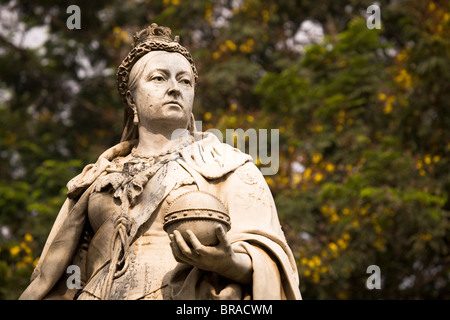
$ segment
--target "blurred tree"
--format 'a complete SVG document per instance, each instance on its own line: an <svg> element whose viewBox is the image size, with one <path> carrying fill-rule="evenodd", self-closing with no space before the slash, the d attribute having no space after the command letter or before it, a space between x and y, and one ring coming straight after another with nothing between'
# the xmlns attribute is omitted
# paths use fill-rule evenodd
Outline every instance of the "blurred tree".
<svg viewBox="0 0 450 320"><path fill-rule="evenodd" d="M282 109L276 116L281 126L289 124L289 132L282 137L288 149L284 156L292 162L300 162L305 170L300 172L286 166L286 173L277 177L273 184L282 217L288 224L303 280L303 293L310 298L349 298L353 299L374 298L388 299L405 298L447 298L450 278L449 239L449 172L448 161L450 141L448 133L449 117L445 102L449 97L450 72L449 7L434 2L411 1L388 7L384 14L395 37L389 38L380 30L366 28L366 21L361 18L354 18L345 30L334 37L326 37L323 42L307 47L300 61L279 73L270 73L261 78L256 91L263 96L262 104L269 113ZM373 263L381 268L382 290L369 290L365 289L366 268ZM402 12L403 16L396 25L389 19L391 12Z"/></svg>
<svg viewBox="0 0 450 320"><path fill-rule="evenodd" d="M32 2L11 0L0 3L0 289L0 299L16 299L28 283L30 274L65 195L67 181L108 147L118 142L121 132L123 107L115 86L116 68L128 51L134 32L153 22L169 27L193 53L200 75L196 96L195 114L205 130L214 127L223 131L229 128L280 129L280 172L266 178L275 196L284 229L298 261L302 290L304 298L448 298L449 267L448 240L449 184L448 155L450 151L448 101L450 79L449 8L446 1L380 1L382 30L367 30L364 19L370 1L357 0L321 1L195 0L191 1L165 0L97 1L81 5L81 30L66 28L68 3L61 1ZM372 264L380 265L383 282L381 290L366 290L366 267Z"/></svg>

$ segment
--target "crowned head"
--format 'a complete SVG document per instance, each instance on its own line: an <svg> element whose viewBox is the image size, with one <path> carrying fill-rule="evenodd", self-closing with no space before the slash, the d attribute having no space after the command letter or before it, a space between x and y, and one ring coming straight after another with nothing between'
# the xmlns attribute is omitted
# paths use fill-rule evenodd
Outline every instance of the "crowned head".
<svg viewBox="0 0 450 320"><path fill-rule="evenodd" d="M197 70L192 57L189 51L179 43L179 38L177 35L173 40L171 36L171 29L164 26L158 26L155 22L149 26L139 31L134 34L132 48L119 67L117 73L117 84L119 93L124 104L128 106L127 97L127 92L130 91L130 83L133 79L130 80L131 71L138 60L151 52L158 51L162 51L174 53L178 53L186 59L191 68L195 83L197 82L198 76ZM130 108L125 107L124 120L124 130L121 141L133 139L137 137L136 128L132 124L133 115Z"/></svg>

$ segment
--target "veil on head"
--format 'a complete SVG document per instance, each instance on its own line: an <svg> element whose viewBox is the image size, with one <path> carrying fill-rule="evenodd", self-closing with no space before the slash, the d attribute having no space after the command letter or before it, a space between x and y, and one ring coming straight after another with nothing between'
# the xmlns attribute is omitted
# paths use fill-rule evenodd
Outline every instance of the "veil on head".
<svg viewBox="0 0 450 320"><path fill-rule="evenodd" d="M195 66L194 61L189 51L184 47L179 44L179 37L171 38L171 29L163 26L158 26L155 22L148 27L137 32L133 37L134 42L132 48L119 67L117 73L117 84L119 93L126 107L124 109L123 130L121 142L136 139L138 138L138 128L133 122L134 115L126 100L126 94L128 90L128 83L131 70L136 62L143 56L152 51L160 51L175 52L180 54L185 57L190 64L194 75L195 82L197 82L198 76L197 70ZM193 114L191 114L191 120L188 129L192 135L195 131L195 120Z"/></svg>

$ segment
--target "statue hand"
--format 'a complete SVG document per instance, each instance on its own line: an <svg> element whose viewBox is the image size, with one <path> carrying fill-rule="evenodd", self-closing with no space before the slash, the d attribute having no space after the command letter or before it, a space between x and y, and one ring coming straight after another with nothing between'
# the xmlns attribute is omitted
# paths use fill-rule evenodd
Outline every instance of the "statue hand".
<svg viewBox="0 0 450 320"><path fill-rule="evenodd" d="M246 254L234 252L223 228L220 226L216 228L216 232L219 242L216 246L206 246L202 245L193 232L189 230L187 231L189 238L189 245L184 239L180 232L176 231L169 236L171 241L170 245L175 258L178 262L187 263L200 269L215 272L230 279L243 283L249 283L252 278L252 263L250 257Z"/></svg>

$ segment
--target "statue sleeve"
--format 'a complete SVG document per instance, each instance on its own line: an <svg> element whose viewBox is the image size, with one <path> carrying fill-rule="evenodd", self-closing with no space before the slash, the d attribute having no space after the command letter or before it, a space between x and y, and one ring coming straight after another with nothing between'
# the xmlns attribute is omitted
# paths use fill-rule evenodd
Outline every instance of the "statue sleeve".
<svg viewBox="0 0 450 320"><path fill-rule="evenodd" d="M252 261L253 269L253 282L249 285L242 285L221 277L214 273L203 271L185 264L179 264L174 273L170 282L173 299L247 299L260 300L301 299L297 269L293 255L287 243L279 221L274 201L270 190L258 168L252 162L248 162L219 179L211 180L202 178L197 175L196 180L203 179L198 184L200 188L217 196L226 204L231 220L231 228L227 235L235 252L245 253L249 255Z"/></svg>
<svg viewBox="0 0 450 320"><path fill-rule="evenodd" d="M252 299L258 300L263 299L273 300L284 299L301 299L297 267L291 250L288 245L281 227L273 197L265 180L259 170L251 161L233 171L221 187L220 193L226 196L226 201L231 219L232 227L229 233L229 238L236 252L246 252L251 257L253 266Z"/></svg>

